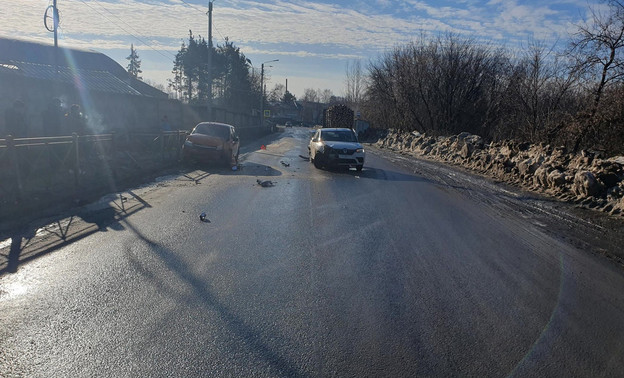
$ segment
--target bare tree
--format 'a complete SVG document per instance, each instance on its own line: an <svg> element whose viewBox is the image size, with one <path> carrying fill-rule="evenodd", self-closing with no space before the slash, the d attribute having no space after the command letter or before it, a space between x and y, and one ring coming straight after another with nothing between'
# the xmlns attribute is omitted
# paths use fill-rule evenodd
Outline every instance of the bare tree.
<svg viewBox="0 0 624 378"><path fill-rule="evenodd" d="M385 54L379 62L372 62L369 67L370 75L367 109L377 113L377 115L366 114L371 119L401 129L444 134L466 131L480 133L492 122L492 105L497 97L493 92L499 90L499 78L505 59L502 52L449 34L428 42L424 40L396 48L392 52Z"/></svg>
<svg viewBox="0 0 624 378"><path fill-rule="evenodd" d="M330 103L332 97L334 97L333 93L330 89L326 89L322 90L321 89L317 89L317 94L319 101L320 102L326 104Z"/></svg>
<svg viewBox="0 0 624 378"><path fill-rule="evenodd" d="M365 76L362 70L361 60L355 60L351 62L347 62L345 72L345 100L350 107L357 112L359 110L365 90Z"/></svg>
<svg viewBox="0 0 624 378"><path fill-rule="evenodd" d="M540 41L530 41L528 47L523 56L512 69L509 77L506 101L509 126L511 132L508 136L521 138L533 142L543 141L547 139L552 140L564 125L561 121L564 119L569 120L571 114L575 113L577 109L567 107L573 86L577 81L577 77L569 72L560 61L565 58L554 53L555 46L548 48Z"/></svg>
<svg viewBox="0 0 624 378"><path fill-rule="evenodd" d="M312 102L318 102L319 98L316 90L311 88L308 88L304 89L304 95L302 99L303 101Z"/></svg>
<svg viewBox="0 0 624 378"><path fill-rule="evenodd" d="M608 0L608 13L591 8L592 19L578 26L578 30L570 44L570 53L575 59L573 70L581 73L586 79L593 92L593 98L588 113L589 122L582 125L574 144L574 150L577 151L589 133L595 132L596 125L595 120L605 90L615 83L621 83L624 78L624 2L620 0Z"/></svg>

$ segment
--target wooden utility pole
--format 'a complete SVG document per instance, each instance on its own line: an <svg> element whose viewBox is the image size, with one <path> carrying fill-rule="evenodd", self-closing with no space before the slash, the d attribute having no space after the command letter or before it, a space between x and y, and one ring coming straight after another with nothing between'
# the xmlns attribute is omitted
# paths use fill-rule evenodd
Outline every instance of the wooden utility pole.
<svg viewBox="0 0 624 378"><path fill-rule="evenodd" d="M213 2L209 0L208 21L208 83L207 116L208 117L207 121L212 121L213 119L212 98L212 84L213 80L212 73L212 55L213 51L212 36L212 18Z"/></svg>

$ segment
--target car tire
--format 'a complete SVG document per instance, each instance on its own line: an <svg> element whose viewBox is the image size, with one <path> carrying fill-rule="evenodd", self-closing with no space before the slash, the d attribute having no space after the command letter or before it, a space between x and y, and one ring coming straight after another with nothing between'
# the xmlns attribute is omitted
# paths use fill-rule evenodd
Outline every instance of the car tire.
<svg viewBox="0 0 624 378"><path fill-rule="evenodd" d="M363 168L363 165L358 165L357 167L356 165L356 170L359 172L361 172Z"/></svg>
<svg viewBox="0 0 624 378"><path fill-rule="evenodd" d="M313 161L314 167L318 169L321 169L323 165L322 165L320 160L319 158L315 158Z"/></svg>

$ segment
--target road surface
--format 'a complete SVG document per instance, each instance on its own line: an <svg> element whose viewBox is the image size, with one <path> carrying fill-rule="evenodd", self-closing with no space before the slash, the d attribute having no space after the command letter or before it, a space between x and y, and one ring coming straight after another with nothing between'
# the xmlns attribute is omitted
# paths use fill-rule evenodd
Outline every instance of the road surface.
<svg viewBox="0 0 624 378"><path fill-rule="evenodd" d="M0 243L0 376L56 377L61 376L266 376L321 377L330 376L621 376L624 371L624 269L590 248L591 238L600 239L600 227L572 216L554 204L439 165L369 149L364 172L317 170L299 155L307 155L308 128L288 128L260 149L260 142L249 145L242 156L242 169L235 172L214 167L196 169L115 195L47 222L47 226L21 230ZM274 187L262 188L256 179L274 181ZM198 218L205 211L206 222Z"/></svg>

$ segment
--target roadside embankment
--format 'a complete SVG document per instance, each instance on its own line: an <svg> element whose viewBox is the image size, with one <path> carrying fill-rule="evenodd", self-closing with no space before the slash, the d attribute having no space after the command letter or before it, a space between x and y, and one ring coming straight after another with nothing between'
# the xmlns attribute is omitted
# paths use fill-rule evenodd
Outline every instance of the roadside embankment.
<svg viewBox="0 0 624 378"><path fill-rule="evenodd" d="M416 132L399 132L395 130L390 130L376 141L376 146L404 153L461 166L491 177L503 181L537 192L544 193L581 206L602 211L612 215L624 216L624 156L609 158L602 158L591 152L583 151L578 154L568 153L564 147L553 147L549 145L524 143L509 141L487 143L479 136L466 133L448 137L434 137Z"/></svg>

